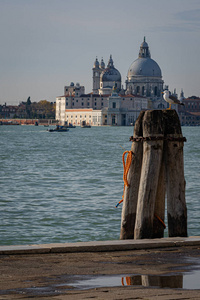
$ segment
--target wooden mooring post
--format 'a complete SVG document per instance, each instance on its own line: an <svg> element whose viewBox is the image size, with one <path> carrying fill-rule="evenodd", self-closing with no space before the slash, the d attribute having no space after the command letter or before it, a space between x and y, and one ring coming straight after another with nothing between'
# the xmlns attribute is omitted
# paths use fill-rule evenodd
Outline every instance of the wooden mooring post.
<svg viewBox="0 0 200 300"><path fill-rule="evenodd" d="M127 178L129 185L125 187L121 221L121 226L120 239L127 239L160 238L164 236L165 196L167 194L168 235L172 237L178 236L187 237L187 212L185 198L185 186L183 156L183 142L186 140L183 138L179 118L175 110L151 110L141 112L136 122L134 129L134 134L131 138L132 142L132 161Z"/></svg>

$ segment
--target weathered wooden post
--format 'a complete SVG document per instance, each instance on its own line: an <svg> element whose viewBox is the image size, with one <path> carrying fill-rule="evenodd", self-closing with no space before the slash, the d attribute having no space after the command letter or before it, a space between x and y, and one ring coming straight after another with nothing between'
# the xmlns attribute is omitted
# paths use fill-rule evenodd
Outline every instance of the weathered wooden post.
<svg viewBox="0 0 200 300"><path fill-rule="evenodd" d="M158 180L160 172L163 150L163 139L164 135L162 121L162 110L153 110L151 111L146 111L143 118L143 155L142 168L139 188L137 210L136 217L135 230L134 235L135 239L149 238L153 238L153 223L155 211L155 201L157 192Z"/></svg>
<svg viewBox="0 0 200 300"><path fill-rule="evenodd" d="M164 236L165 195L167 188L167 212L168 218L169 236L187 236L187 212L185 200L185 186L183 160L183 143L185 138L182 137L181 128L178 116L175 110L153 110L142 112L139 116L135 126L132 146L131 150L133 154L132 163L127 177L129 186L125 187L122 215L120 239L128 239L133 238L137 239L148 238L158 238Z"/></svg>
<svg viewBox="0 0 200 300"><path fill-rule="evenodd" d="M167 206L168 228L168 233L169 237L173 237L178 236L187 237L187 211L185 197L185 185L184 170L183 147L183 143L185 140L182 135L182 133L179 118L175 110L163 111L165 119L165 133L166 137L165 148L166 178L167 182Z"/></svg>
<svg viewBox="0 0 200 300"><path fill-rule="evenodd" d="M152 238L160 238L164 237L164 230L166 227L164 222L165 216L165 201L166 185L165 170L164 155L162 155L162 158L161 163L159 176L158 180L157 191L155 202L154 216L153 225L153 234Z"/></svg>
<svg viewBox="0 0 200 300"><path fill-rule="evenodd" d="M132 163L127 178L129 183L129 187L125 186L124 194L124 198L122 210L121 222L121 226L120 239L134 239L134 232L136 213L138 194L140 178L142 161L143 149L142 143L133 143L131 149L133 156ZM142 111L136 121L134 128L134 133L133 137L138 138L142 136L142 122L144 111Z"/></svg>

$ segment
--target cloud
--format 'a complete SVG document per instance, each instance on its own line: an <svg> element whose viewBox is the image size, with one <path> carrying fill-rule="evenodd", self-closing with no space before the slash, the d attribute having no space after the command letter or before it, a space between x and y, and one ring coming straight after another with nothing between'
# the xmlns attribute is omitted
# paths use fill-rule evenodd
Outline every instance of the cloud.
<svg viewBox="0 0 200 300"><path fill-rule="evenodd" d="M188 21L193 22L199 24L200 24L200 9L195 9L197 10L192 10L179 12L175 14L176 19L178 19L182 21Z"/></svg>
<svg viewBox="0 0 200 300"><path fill-rule="evenodd" d="M150 32L166 32L171 33L188 32L198 32L200 27L200 25L198 26L194 26L194 24L190 24L192 23L188 24L177 24L167 25L150 27L148 30Z"/></svg>
<svg viewBox="0 0 200 300"><path fill-rule="evenodd" d="M160 26L159 25L148 28L150 32L168 32L170 33L175 32L173 33L182 32L199 32L200 26L200 9L195 9L197 10L192 10L179 12L171 15L171 18L169 18L169 22L168 24L164 24Z"/></svg>

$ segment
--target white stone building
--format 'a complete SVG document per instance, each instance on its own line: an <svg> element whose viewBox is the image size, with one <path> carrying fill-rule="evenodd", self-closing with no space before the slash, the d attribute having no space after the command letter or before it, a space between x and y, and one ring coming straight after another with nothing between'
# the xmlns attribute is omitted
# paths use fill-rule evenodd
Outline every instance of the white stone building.
<svg viewBox="0 0 200 300"><path fill-rule="evenodd" d="M65 110L66 114L65 120L69 125L70 123L76 126L80 126L83 121L85 121L86 125L97 126L103 125L102 124L102 110L94 110L92 108L88 108L83 109L67 109Z"/></svg>
<svg viewBox="0 0 200 300"><path fill-rule="evenodd" d="M140 47L139 56L131 65L128 71L125 91L122 87L121 82L121 73L114 67L114 63L111 54L106 68L102 58L100 64L96 57L92 70L93 74L93 90L90 94L85 94L85 87L78 84L71 83L69 86L64 86L64 95L56 98L56 119L61 123L67 122L75 125L79 125L81 120L94 126L97 125L115 125L124 126L134 124L141 110L152 109L159 109L167 107L166 102L162 99L163 83L161 69L155 61L151 57L148 45L144 39L144 40Z"/></svg>
<svg viewBox="0 0 200 300"><path fill-rule="evenodd" d="M150 104L148 99L144 97L139 97L131 95L119 95L114 88L112 94L109 98L108 103L108 108L106 109L107 121L107 125L112 125L125 126L134 124L141 110L145 110L149 109Z"/></svg>

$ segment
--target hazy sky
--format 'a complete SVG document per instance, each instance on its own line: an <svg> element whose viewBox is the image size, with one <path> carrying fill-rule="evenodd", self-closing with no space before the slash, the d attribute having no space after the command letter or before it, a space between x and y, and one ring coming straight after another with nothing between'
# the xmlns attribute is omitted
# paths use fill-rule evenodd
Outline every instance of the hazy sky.
<svg viewBox="0 0 200 300"><path fill-rule="evenodd" d="M121 72L123 86L126 79L128 69L133 61L138 58L139 48L145 35L151 52L151 56L160 66L165 84L169 85L170 91L176 88L179 95L182 87L186 97L195 95L200 97L200 0L83 0L0 0L0 103L15 104L26 100L30 96L32 102L42 100L55 101L56 96L63 95L65 85L78 82L86 87L86 93L92 92L92 69L96 56L101 60L102 56L107 66L109 55L113 54L114 66Z"/></svg>

